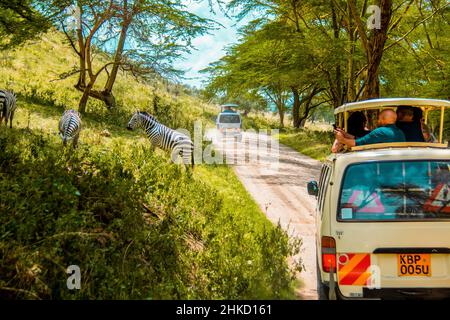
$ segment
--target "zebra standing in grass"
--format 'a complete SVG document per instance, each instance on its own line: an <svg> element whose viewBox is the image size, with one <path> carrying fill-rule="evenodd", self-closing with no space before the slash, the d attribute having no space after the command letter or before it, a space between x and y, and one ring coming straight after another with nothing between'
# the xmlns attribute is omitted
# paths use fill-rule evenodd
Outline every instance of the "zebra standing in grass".
<svg viewBox="0 0 450 320"><path fill-rule="evenodd" d="M14 114L16 107L16 96L14 92L5 90L0 90L0 125L2 122L4 118L6 127L9 119L10 123L10 128L12 128L12 122L14 115Z"/></svg>
<svg viewBox="0 0 450 320"><path fill-rule="evenodd" d="M66 146L67 141L73 140L73 147L76 148L78 142L79 136L81 129L81 121L80 114L75 110L71 109L65 111L62 116L59 123L59 133L63 141L63 145Z"/></svg>
<svg viewBox="0 0 450 320"><path fill-rule="evenodd" d="M184 165L191 164L194 168L194 145L190 138L184 134L167 127L156 120L153 116L146 112L137 111L133 115L130 120L127 127L128 130L133 130L136 128L140 127L144 129L153 146L156 146L164 150L171 152L171 158L173 162L176 162L178 156L181 156Z"/></svg>

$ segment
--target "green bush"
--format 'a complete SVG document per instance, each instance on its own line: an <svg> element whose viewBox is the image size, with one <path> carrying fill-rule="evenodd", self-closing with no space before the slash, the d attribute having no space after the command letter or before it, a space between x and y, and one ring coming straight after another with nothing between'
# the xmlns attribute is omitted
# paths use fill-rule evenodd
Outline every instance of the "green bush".
<svg viewBox="0 0 450 320"><path fill-rule="evenodd" d="M172 164L165 153L151 150L149 141L141 131L128 132L125 126L135 110L145 110L152 113L163 123L173 128L184 128L193 133L194 121L201 121L204 127L216 112L215 108L162 82L142 83L125 73L119 73L114 89L118 107L109 112L99 101L90 98L86 114L82 116L82 128L79 147L76 151L64 150L57 134L58 121L64 109L76 108L81 95L74 87L76 76L52 82L77 63L77 58L68 45L63 45L63 36L54 32L17 50L3 53L9 61L0 65L2 88L13 89L18 93L17 109L12 130L0 126L0 298L49 299L180 299L293 298L293 274L286 262L288 254L298 251L298 243L289 243L285 232L271 224L245 190L231 169L225 166L197 166L194 172ZM66 286L66 267L79 264L81 271L81 290L69 291ZM100 77L98 86L106 79Z"/></svg>
<svg viewBox="0 0 450 320"><path fill-rule="evenodd" d="M267 129L279 129L280 125L279 121L266 118L266 117L254 115L252 116L243 117L243 129L245 130L252 129L256 130Z"/></svg>
<svg viewBox="0 0 450 320"><path fill-rule="evenodd" d="M138 144L131 148L118 138L109 148L84 144L77 150L63 149L57 137L26 129L1 130L0 135L0 245L0 298L53 299L201 299L274 298L291 297L293 275L287 266L286 257L298 249L298 245L290 244L285 232L265 221L231 208L228 199L209 183L194 177L192 172L170 163L164 158L151 151L147 145ZM69 291L66 286L68 265L79 265L82 273L81 290ZM214 168L197 169L212 175Z"/></svg>

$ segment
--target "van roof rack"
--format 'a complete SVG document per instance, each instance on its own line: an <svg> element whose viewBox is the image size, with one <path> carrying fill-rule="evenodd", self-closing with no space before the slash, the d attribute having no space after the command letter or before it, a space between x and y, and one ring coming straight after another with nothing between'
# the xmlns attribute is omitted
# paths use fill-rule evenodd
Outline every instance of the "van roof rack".
<svg viewBox="0 0 450 320"><path fill-rule="evenodd" d="M235 107L239 107L239 105L231 103L227 103L220 106L223 107L228 107L230 108Z"/></svg>
<svg viewBox="0 0 450 320"><path fill-rule="evenodd" d="M360 146L356 146L351 148L351 151L359 151L376 149L393 148L405 148L412 147L435 148L445 148L443 149L449 148L447 144L438 143L416 142L392 142L390 143L385 143L369 144Z"/></svg>
<svg viewBox="0 0 450 320"><path fill-rule="evenodd" d="M340 127L347 131L347 120L349 116L349 112L359 111L378 110L389 108L395 108L401 106L412 106L421 108L424 112L424 117L425 123L428 123L428 112L434 110L440 110L439 137L438 139L439 143L443 143L444 115L445 109L450 109L450 101L448 100L417 98L385 98L383 99L374 99L349 103L343 105L335 109L334 113L336 117L336 121Z"/></svg>
<svg viewBox="0 0 450 320"><path fill-rule="evenodd" d="M334 114L336 115L340 113L351 111L357 111L379 109L396 107L401 106L408 106L421 107L427 110L439 110L443 107L446 108L450 108L450 101L446 100L433 99L413 98L386 98L382 99L374 99L368 100L349 103L343 105L339 107L334 110Z"/></svg>
<svg viewBox="0 0 450 320"><path fill-rule="evenodd" d="M238 108L239 106L239 105L231 103L225 103L227 104L220 105L221 113L224 112L231 112L238 113L232 108Z"/></svg>

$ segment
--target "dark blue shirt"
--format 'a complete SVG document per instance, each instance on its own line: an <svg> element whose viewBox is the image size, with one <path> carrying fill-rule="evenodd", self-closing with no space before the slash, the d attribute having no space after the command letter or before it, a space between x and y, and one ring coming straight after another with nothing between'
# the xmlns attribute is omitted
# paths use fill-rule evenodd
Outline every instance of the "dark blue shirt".
<svg viewBox="0 0 450 320"><path fill-rule="evenodd" d="M368 134L363 137L359 138L355 140L356 146L371 144L381 143L398 142L405 142L406 139L404 134L396 125L392 124L377 128Z"/></svg>
<svg viewBox="0 0 450 320"><path fill-rule="evenodd" d="M396 126L401 130L402 130L405 136L406 141L411 142L424 142L425 140L423 136L422 130L420 122L416 121L410 122L397 121Z"/></svg>

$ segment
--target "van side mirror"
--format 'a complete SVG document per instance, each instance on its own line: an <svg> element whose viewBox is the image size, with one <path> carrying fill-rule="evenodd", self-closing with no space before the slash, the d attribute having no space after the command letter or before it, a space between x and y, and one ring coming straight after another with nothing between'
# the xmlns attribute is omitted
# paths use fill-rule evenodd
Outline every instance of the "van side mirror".
<svg viewBox="0 0 450 320"><path fill-rule="evenodd" d="M309 195L318 196L318 192L319 190L317 181L310 181L309 183L308 181L307 187L308 193Z"/></svg>

